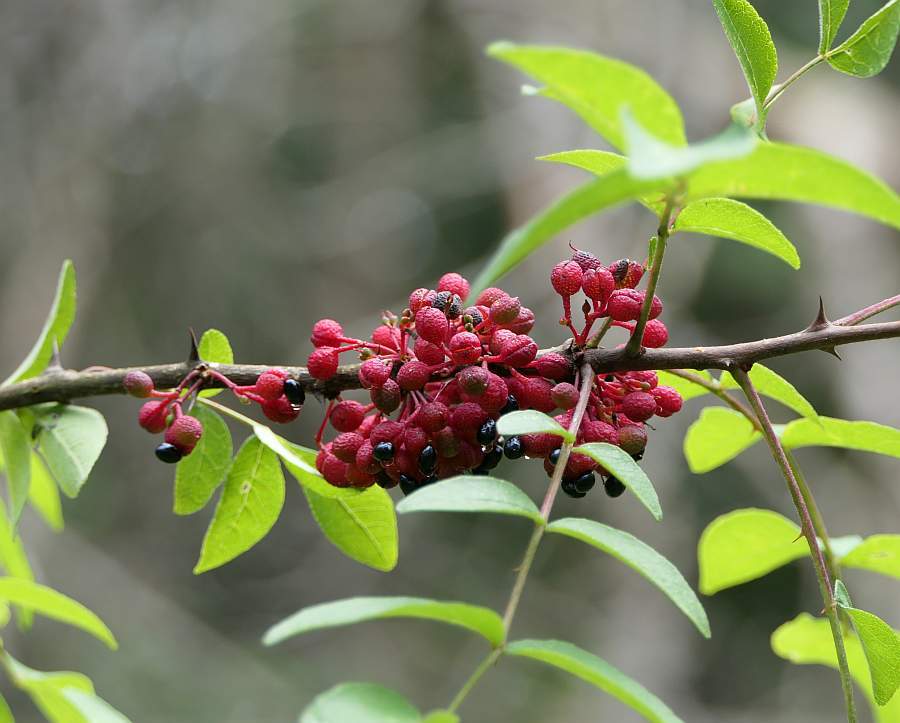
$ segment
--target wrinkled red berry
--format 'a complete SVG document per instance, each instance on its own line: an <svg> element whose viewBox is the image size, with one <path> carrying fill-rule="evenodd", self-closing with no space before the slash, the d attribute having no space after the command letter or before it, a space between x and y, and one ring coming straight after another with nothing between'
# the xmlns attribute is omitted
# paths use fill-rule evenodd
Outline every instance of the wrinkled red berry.
<svg viewBox="0 0 900 723"><path fill-rule="evenodd" d="M137 398L148 398L154 390L154 383L150 376L144 372L139 370L126 373L123 379L123 386L128 394Z"/></svg>
<svg viewBox="0 0 900 723"><path fill-rule="evenodd" d="M583 272L581 266L577 263L573 261L562 261L553 267L550 277L552 286L556 293L564 297L569 297L579 292L581 288Z"/></svg>
<svg viewBox="0 0 900 723"><path fill-rule="evenodd" d="M310 375L315 378L321 380L328 380L336 374L339 362L338 354L336 349L331 347L319 347L310 354L307 365Z"/></svg>
<svg viewBox="0 0 900 723"><path fill-rule="evenodd" d="M637 422L643 422L649 419L656 413L657 405L656 399L650 394L645 392L631 392L624 397L621 403L621 410L628 418Z"/></svg>
<svg viewBox="0 0 900 723"><path fill-rule="evenodd" d="M448 291L459 296L461 300L465 301L468 296L470 289L469 282L459 274L451 272L443 275L439 281L437 287L437 291Z"/></svg>
<svg viewBox="0 0 900 723"><path fill-rule="evenodd" d="M164 439L166 443L171 444L176 447L184 454L189 454L202 436L203 432L203 427L201 422L195 417L188 415L182 415L173 421L166 431Z"/></svg>
<svg viewBox="0 0 900 723"><path fill-rule="evenodd" d="M332 409L330 416L330 424L339 432L349 432L357 430L362 422L365 414L365 409L363 405L356 401L352 400L345 400L336 404Z"/></svg>
<svg viewBox="0 0 900 723"><path fill-rule="evenodd" d="M312 344L316 347L340 347L344 334L342 326L335 320L326 318L320 320L315 323L312 330L311 339Z"/></svg>
<svg viewBox="0 0 900 723"><path fill-rule="evenodd" d="M442 344L446 336L448 329L448 321L446 315L438 309L431 307L423 307L415 314L415 326L417 334L423 339L434 344Z"/></svg>
<svg viewBox="0 0 900 723"><path fill-rule="evenodd" d="M284 387L284 380L288 378L288 373L282 369L275 368L263 372L257 379L255 386L256 393L268 400L274 400L282 396Z"/></svg>

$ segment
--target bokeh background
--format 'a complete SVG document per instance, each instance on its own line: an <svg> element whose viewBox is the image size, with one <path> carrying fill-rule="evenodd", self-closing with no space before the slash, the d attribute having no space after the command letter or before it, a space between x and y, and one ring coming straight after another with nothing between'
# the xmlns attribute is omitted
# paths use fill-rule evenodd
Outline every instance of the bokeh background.
<svg viewBox="0 0 900 723"><path fill-rule="evenodd" d="M366 334L384 308L401 309L409 289L433 283L446 269L474 274L505 233L583 178L578 171L533 161L539 153L604 145L567 110L548 101L519 95L520 74L483 56L485 44L500 38L579 45L641 65L682 104L690 138L702 138L726 124L729 106L747 95L742 75L709 4L695 0L392 0L148 1L127 0L4 0L0 16L0 370L15 367L42 325L61 260L73 258L79 274L79 316L63 356L70 368L179 360L187 353L186 327L223 329L245 362L301 363L308 352L308 328L323 314L342 319L352 333ZM29 635L3 634L9 649L33 668L82 670L93 677L101 694L137 722L262 723L293 720L315 693L343 680L372 680L398 688L424 708L446 704L483 653L480 643L453 629L414 620L377 623L312 635L269 650L258 641L266 627L304 605L357 594L418 594L502 607L529 531L521 520L433 514L400 519L401 563L391 575L370 571L341 556L317 531L298 489L290 485L284 513L269 537L230 565L195 578L191 572L212 507L188 519L171 514L172 469L153 461L153 441L136 426L137 402L110 397L95 401L111 423L110 443L79 500L65 503L67 528L56 536L28 512L21 528L40 579L87 603L112 626L122 645L116 653L63 626L40 620ZM767 638L780 623L819 606L812 568L802 563L705 600L715 636L706 643L664 596L628 569L582 545L559 539L542 545L513 634L577 641L643 682L688 721L842 721L838 679L830 670L793 667L772 655ZM799 247L804 263L797 273L768 256L727 241L680 235L672 245L661 285L673 345L714 344L801 329L813 316L820 293L836 317L898 292L900 256L897 233L864 219L804 205L759 204ZM654 432L644 465L659 490L667 518L656 525L633 498L560 500L558 514L590 515L631 531L665 553L696 583L696 544L701 530L715 515L742 506L766 506L793 516L784 484L761 445L716 472L692 477L681 455L681 439L704 402L696 400ZM895 61L878 79L860 81L819 66L776 105L769 124L771 137L824 148L900 186L900 65ZM846 347L843 362L815 352L774 362L824 414L900 426L899 341ZM527 661L508 660L488 675L462 708L468 722L634 721L638 716L587 684ZM827 450L800 452L833 534L899 531L900 495L897 461ZM538 343L549 346L560 339L547 272L572 242L607 258L642 257L654 220L635 205L584 222L553 240L502 281L539 313ZM816 3L757 0L778 44L783 78L814 54L817 41ZM897 626L900 585L850 570L855 597ZM545 481L539 464L518 463L499 470L538 497ZM312 400L288 436L308 443L320 414ZM842 38L881 2L857 0L850 8ZM22 721L39 720L28 699L0 684Z"/></svg>

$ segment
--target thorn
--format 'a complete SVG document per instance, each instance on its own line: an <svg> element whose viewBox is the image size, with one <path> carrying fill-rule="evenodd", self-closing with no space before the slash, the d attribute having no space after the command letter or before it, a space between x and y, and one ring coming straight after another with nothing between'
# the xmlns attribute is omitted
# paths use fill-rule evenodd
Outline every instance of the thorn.
<svg viewBox="0 0 900 723"><path fill-rule="evenodd" d="M791 544L795 543L804 538L804 536L803 532L800 532L794 539Z"/></svg>
<svg viewBox="0 0 900 723"><path fill-rule="evenodd" d="M821 295L819 298L819 308L816 317L813 321L804 331L807 332L812 332L821 330L831 325L831 321L827 317L824 307L824 303Z"/></svg>
<svg viewBox="0 0 900 723"><path fill-rule="evenodd" d="M188 359L188 363L195 363L200 361L200 358L197 339L193 328L189 327L189 332L191 343Z"/></svg>
<svg viewBox="0 0 900 723"><path fill-rule="evenodd" d="M842 362L842 359L837 351L835 346L830 346L828 347L821 347L820 350L829 354L835 357Z"/></svg>
<svg viewBox="0 0 900 723"><path fill-rule="evenodd" d="M46 368L44 373L50 373L63 370L61 362L60 350L58 341L55 337L52 344L51 358Z"/></svg>

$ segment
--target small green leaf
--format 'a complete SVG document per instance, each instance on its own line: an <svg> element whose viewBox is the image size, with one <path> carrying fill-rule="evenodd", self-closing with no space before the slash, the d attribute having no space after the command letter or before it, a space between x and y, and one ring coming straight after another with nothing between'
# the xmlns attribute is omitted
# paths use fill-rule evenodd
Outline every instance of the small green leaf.
<svg viewBox="0 0 900 723"><path fill-rule="evenodd" d="M531 434L550 434L558 436L568 442L574 441L575 437L552 417L536 410L520 410L503 415L497 422L498 434L506 436L515 436Z"/></svg>
<svg viewBox="0 0 900 723"><path fill-rule="evenodd" d="M583 445L575 448L572 452L586 455L592 458L606 470L620 480L640 501L650 512L657 521L662 520L662 512L656 491L652 483L641 468L636 463L633 458L617 446L606 443L597 442Z"/></svg>
<svg viewBox="0 0 900 723"><path fill-rule="evenodd" d="M302 713L298 723L370 723L421 723L421 716L417 709L398 693L377 684L354 682L340 684L318 695Z"/></svg>
<svg viewBox="0 0 900 723"><path fill-rule="evenodd" d="M31 470L31 448L27 433L14 411L0 411L0 451L4 460L8 489L10 519L14 526L17 522L28 498Z"/></svg>
<svg viewBox="0 0 900 723"><path fill-rule="evenodd" d="M64 520L58 487L37 452L31 452L31 479L29 489L29 501L32 506L50 527L53 531L58 532L62 531L64 527Z"/></svg>
<svg viewBox="0 0 900 723"><path fill-rule="evenodd" d="M21 539L14 528L9 524L5 505L0 500L0 562L7 573L11 577L34 581L34 575ZM20 627L27 630L32 624L33 615L30 608L18 607L17 612Z"/></svg>
<svg viewBox="0 0 900 723"><path fill-rule="evenodd" d="M759 120L755 98L750 97L731 106L730 113L733 122L747 128L755 128Z"/></svg>
<svg viewBox="0 0 900 723"><path fill-rule="evenodd" d="M66 260L63 264L59 277L55 296L50 311L40 334L32 349L20 365L0 386L17 382L36 376L46 369L52 356L54 340L60 349L75 318L76 306L76 283L74 266L70 260Z"/></svg>
<svg viewBox="0 0 900 723"><path fill-rule="evenodd" d="M781 434L781 440L784 446L794 449L811 446L827 446L875 453L900 458L900 430L868 421L852 421L819 416L819 424L807 419L798 419L787 424Z"/></svg>
<svg viewBox="0 0 900 723"><path fill-rule="evenodd" d="M900 579L900 535L892 534L880 534L870 536L840 559L841 566L868 570L892 577Z"/></svg>
<svg viewBox="0 0 900 723"><path fill-rule="evenodd" d="M709 623L705 610L694 592L674 565L655 550L631 534L591 520L572 518L565 518L551 522L546 531L567 535L600 549L632 568L664 592L693 623L706 638L710 637Z"/></svg>
<svg viewBox="0 0 900 723"><path fill-rule="evenodd" d="M343 600L316 605L302 609L269 629L262 638L265 645L273 645L290 638L310 631L347 625L378 619L399 618L416 618L432 620L462 627L482 636L495 647L503 643L504 635L503 621L497 613L487 608L456 602L446 602L414 597L356 597Z"/></svg>
<svg viewBox="0 0 900 723"><path fill-rule="evenodd" d="M460 718L455 714L445 710L435 710L426 715L422 721L422 723L460 723Z"/></svg>
<svg viewBox="0 0 900 723"><path fill-rule="evenodd" d="M734 410L721 407L707 407L702 410L700 417L689 428L684 439L684 453L690 470L695 473L704 473L715 469L733 459L760 439L761 435L754 428L751 422L742 414Z"/></svg>
<svg viewBox="0 0 900 723"><path fill-rule="evenodd" d="M67 700L62 691L79 690L89 694L94 694L94 688L89 678L79 673L65 671L53 672L45 672L34 670L17 661L5 651L0 655L11 681L30 696L45 718L52 723L95 723L83 717L75 706Z"/></svg>
<svg viewBox="0 0 900 723"><path fill-rule="evenodd" d="M198 574L223 565L249 549L265 536L276 522L283 506L285 494L285 482L278 459L275 454L255 437L250 437L243 444L235 457L229 472L212 521L206 533L201 550L200 558L193 572Z"/></svg>
<svg viewBox="0 0 900 723"><path fill-rule="evenodd" d="M108 430L104 417L97 410L78 406L58 404L42 408L37 417L38 448L50 472L63 492L71 498L76 497L86 481L106 442Z"/></svg>
<svg viewBox="0 0 900 723"><path fill-rule="evenodd" d="M743 203L728 198L709 198L691 202L679 212L673 228L675 232L683 231L704 234L738 241L772 254L797 270L800 266L800 259L795 247L774 224L759 212Z"/></svg>
<svg viewBox="0 0 900 723"><path fill-rule="evenodd" d="M0 581L0 600L27 608L39 614L79 628L95 636L113 649L117 648L116 640L105 624L92 612L76 601L50 588L25 579L4 576Z"/></svg>
<svg viewBox="0 0 900 723"><path fill-rule="evenodd" d="M857 608L841 605L851 618L863 648L869 667L873 693L876 703L881 706L886 705L900 686L900 638L894 630L876 615Z"/></svg>
<svg viewBox="0 0 900 723"><path fill-rule="evenodd" d="M842 580L838 579L835 583L834 594L835 601L841 606L846 607L852 607L852 605L848 591Z"/></svg>
<svg viewBox="0 0 900 723"><path fill-rule="evenodd" d="M858 535L844 535L846 536L830 537L830 546L835 557L839 559L849 554L850 552L863 543L863 538Z"/></svg>
<svg viewBox="0 0 900 723"><path fill-rule="evenodd" d="M900 0L891 0L865 21L847 40L826 54L828 62L833 68L850 75L863 78L874 76L881 72L890 60L900 32Z"/></svg>
<svg viewBox="0 0 900 723"><path fill-rule="evenodd" d="M401 514L425 511L466 512L485 512L526 517L538 524L545 524L538 509L532 500L517 486L507 481L487 476L464 475L451 478L420 488L397 504L396 511Z"/></svg>
<svg viewBox="0 0 900 723"><path fill-rule="evenodd" d="M739 61L756 104L758 118L765 119L764 103L775 79L778 67L777 52L767 25L748 0L713 0L713 4L728 39Z"/></svg>
<svg viewBox="0 0 900 723"><path fill-rule="evenodd" d="M95 695L73 687L65 687L60 690L61 695L83 716L85 723L129 723L129 719L122 714L101 698Z"/></svg>
<svg viewBox="0 0 900 723"><path fill-rule="evenodd" d="M300 484L304 488L324 497L356 497L359 493L358 489L348 488L339 488L330 484L320 475L315 466L316 452L312 450L290 442L276 434L269 428L262 425L254 425L254 433L261 442L278 455L285 466Z"/></svg>
<svg viewBox="0 0 900 723"><path fill-rule="evenodd" d="M177 463L174 488L174 513L180 515L189 515L203 509L224 479L231 461L233 451L231 434L226 424L218 414L198 403L193 413L203 426L203 434L192 453Z"/></svg>
<svg viewBox="0 0 900 723"><path fill-rule="evenodd" d="M786 564L809 554L809 547L801 535L799 526L785 517L771 510L748 508L733 511L717 517L704 530L698 544L698 559L700 575L700 591L707 595L759 578Z"/></svg>
<svg viewBox="0 0 900 723"><path fill-rule="evenodd" d="M15 720L11 710L7 702L4 697L0 694L0 723L15 723Z"/></svg>
<svg viewBox="0 0 900 723"><path fill-rule="evenodd" d="M526 640L510 643L505 650L508 655L531 658L566 671L605 691L649 720L655 723L683 723L680 719L659 699L634 680L627 676L604 660L567 642L552 640Z"/></svg>
<svg viewBox="0 0 900 723"><path fill-rule="evenodd" d="M759 393L781 403L806 418L819 424L819 416L809 401L788 381L769 368L758 363L753 365L748 375ZM739 389L740 387L729 372L723 372L720 381L724 389Z"/></svg>
<svg viewBox="0 0 900 723"><path fill-rule="evenodd" d="M206 330L202 336L198 345L198 354L203 361L218 364L233 364L234 358L231 346L225 334L215 328ZM200 397L210 397L221 393L221 389L204 390L200 393Z"/></svg>
<svg viewBox="0 0 900 723"><path fill-rule="evenodd" d="M642 125L664 141L677 145L686 145L683 120L676 102L646 72L625 62L589 52L560 47L519 45L507 42L496 42L487 49L488 54L519 69L546 85L539 93L564 104L576 112L582 119L616 148L623 149L623 129L621 123L621 110L627 106Z"/></svg>
<svg viewBox="0 0 900 723"><path fill-rule="evenodd" d="M677 390L682 397L684 401L708 394L709 390L702 386L676 375L666 371L661 370L657 372L658 382L659 386L668 386ZM701 377L710 382L713 381L711 374L703 370L691 370L691 373Z"/></svg>
<svg viewBox="0 0 900 723"><path fill-rule="evenodd" d="M826 53L831 47L846 13L850 0L818 0L819 12L820 38L818 50L820 55Z"/></svg>

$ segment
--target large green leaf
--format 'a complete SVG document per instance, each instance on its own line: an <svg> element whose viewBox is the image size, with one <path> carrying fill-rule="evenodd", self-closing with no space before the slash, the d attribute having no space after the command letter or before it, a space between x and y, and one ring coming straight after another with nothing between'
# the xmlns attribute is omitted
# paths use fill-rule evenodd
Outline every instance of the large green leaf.
<svg viewBox="0 0 900 723"><path fill-rule="evenodd" d="M721 198L708 198L691 202L681 210L677 216L673 228L674 232L682 231L705 234L738 241L772 254L797 270L800 266L800 259L795 247L773 223L753 208L733 199Z"/></svg>
<svg viewBox="0 0 900 723"><path fill-rule="evenodd" d="M12 577L33 581L34 576L21 539L14 528L9 522L5 505L0 500L0 562L8 575ZM31 626L33 615L31 609L26 607L19 607L17 612L20 626L25 630Z"/></svg>
<svg viewBox="0 0 900 723"><path fill-rule="evenodd" d="M641 502L650 512L656 520L662 520L662 512L656 491L651 481L630 455L617 446L606 443L597 442L583 445L575 448L572 452L586 455L592 458L606 470L620 480Z"/></svg>
<svg viewBox="0 0 900 723"><path fill-rule="evenodd" d="M314 630L341 626L379 619L398 618L416 618L432 620L462 627L482 636L495 647L501 645L505 636L502 618L495 612L487 608L456 602L446 602L414 597L357 597L316 605L302 609L269 629L262 638L265 645L274 645L288 638Z"/></svg>
<svg viewBox="0 0 900 723"><path fill-rule="evenodd" d="M198 344L198 352L201 359L206 362L221 364L233 364L234 356L230 343L225 334L217 329L212 328L205 331ZM221 389L204 390L200 393L200 397L210 397L221 393Z"/></svg>
<svg viewBox="0 0 900 723"><path fill-rule="evenodd" d="M73 706L83 718L86 723L129 723L129 719L122 714L100 697L77 688L71 687L63 687L60 692L67 702Z"/></svg>
<svg viewBox="0 0 900 723"><path fill-rule="evenodd" d="M28 497L31 472L31 448L27 433L14 411L0 411L0 453L3 457L10 504L10 518L13 524L17 523Z"/></svg>
<svg viewBox="0 0 900 723"><path fill-rule="evenodd" d="M577 518L565 518L551 522L546 531L567 535L593 546L613 556L639 573L665 593L685 615L689 618L705 637L710 637L709 622L704 609L693 590L675 566L650 546L628 533L598 522Z"/></svg>
<svg viewBox="0 0 900 723"><path fill-rule="evenodd" d="M526 517L538 524L543 524L543 520L538 509L532 500L517 486L507 481L487 476L463 475L444 480L421 488L398 503L396 509L399 514L426 511L462 512L485 512Z"/></svg>
<svg viewBox="0 0 900 723"><path fill-rule="evenodd" d="M50 311L40 334L32 349L18 367L2 384L8 384L24 380L36 376L46 369L52 356L54 342L61 348L75 317L76 307L76 283L74 266L70 260L66 260L63 264L59 277L55 296Z"/></svg>
<svg viewBox="0 0 900 723"><path fill-rule="evenodd" d="M840 559L840 566L863 569L900 579L900 535L894 534L877 534L869 537Z"/></svg>
<svg viewBox="0 0 900 723"><path fill-rule="evenodd" d="M801 415L819 424L819 416L810 402L788 381L769 368L758 363L753 365L748 375L751 381L759 393L777 401ZM740 389L739 385L730 373L724 371L721 378L721 385L726 389Z"/></svg>
<svg viewBox="0 0 900 723"><path fill-rule="evenodd" d="M0 694L0 723L15 723L15 720L11 710L7 702L4 697Z"/></svg>
<svg viewBox="0 0 900 723"><path fill-rule="evenodd" d="M685 145L684 127L680 111L674 100L644 71L625 62L585 51L549 46L517 45L507 42L497 42L488 47L488 54L520 69L546 86L541 93L568 106L615 148L623 149L624 137L620 112L627 107L644 127L666 142L678 145Z"/></svg>
<svg viewBox="0 0 900 723"><path fill-rule="evenodd" d="M42 408L37 417L38 448L49 470L65 495L75 498L86 481L106 442L108 430L104 417L97 410L78 406L58 404Z"/></svg>
<svg viewBox="0 0 900 723"><path fill-rule="evenodd" d="M340 684L318 695L302 713L298 723L421 723L421 716L418 710L402 696L394 691L376 684L355 682Z"/></svg>
<svg viewBox="0 0 900 723"><path fill-rule="evenodd" d="M808 419L795 420L786 425L781 432L781 441L787 448L798 448L810 446L828 446L875 453L900 458L900 430L868 421L851 421L820 416L817 423Z"/></svg>
<svg viewBox="0 0 900 723"><path fill-rule="evenodd" d="M818 51L820 55L828 51L831 47L846 13L850 0L818 0L819 12L820 36Z"/></svg>
<svg viewBox="0 0 900 723"><path fill-rule="evenodd" d="M800 527L785 517L771 510L748 508L733 511L719 516L710 523L701 535L698 546L698 559L700 575L700 589L704 594L711 595L721 590L756 579L794 560L807 556L810 552L807 543L800 535Z"/></svg>
<svg viewBox="0 0 900 723"><path fill-rule="evenodd" d="M327 482L319 473L315 466L316 452L312 450L290 442L281 437L264 425L254 425L254 433L261 442L278 455L285 466L300 484L304 488L324 497L339 497L350 498L359 495L358 489L336 487Z"/></svg>
<svg viewBox="0 0 900 723"><path fill-rule="evenodd" d="M667 371L661 370L657 372L658 382L659 386L668 386L677 390L682 397L684 401L708 394L709 390L702 386ZM711 374L703 370L690 370L692 374L699 376L710 382L713 381Z"/></svg>
<svg viewBox="0 0 900 723"><path fill-rule="evenodd" d="M174 513L180 515L187 515L197 512L205 506L224 479L231 461L233 451L231 434L226 424L218 414L203 405L197 405L193 413L203 426L203 434L192 453L177 463L174 488Z"/></svg>
<svg viewBox="0 0 900 723"><path fill-rule="evenodd" d="M776 49L767 25L748 0L712 0L727 37L739 61L756 104L758 118L764 119L764 103L776 77L778 64Z"/></svg>
<svg viewBox="0 0 900 723"><path fill-rule="evenodd" d="M473 283L473 296L494 282L556 234L592 214L631 199L642 198L651 192L667 189L668 181L642 181L631 177L624 168L604 175L571 191L534 216L522 226L507 234L496 251Z"/></svg>
<svg viewBox="0 0 900 723"><path fill-rule="evenodd" d="M708 407L703 409L700 416L689 428L684 439L684 453L690 470L695 473L704 473L715 469L733 459L760 439L761 435L754 428L751 422L742 414L731 409L720 407Z"/></svg>
<svg viewBox="0 0 900 723"><path fill-rule="evenodd" d="M227 478L212 521L206 533L201 550L200 558L193 572L198 574L223 565L249 549L265 536L276 522L283 506L285 494L285 482L277 456L254 436L244 442L234 459Z"/></svg>
<svg viewBox="0 0 900 723"><path fill-rule="evenodd" d="M29 489L29 501L31 505L55 533L61 531L64 527L64 520L58 486L50 474L37 452L31 452L31 477Z"/></svg>
<svg viewBox="0 0 900 723"><path fill-rule="evenodd" d="M26 579L3 576L0 580L0 600L29 609L36 613L82 629L106 643L112 650L117 648L116 640L108 628L95 614L78 602L50 588Z"/></svg>
<svg viewBox="0 0 900 723"><path fill-rule="evenodd" d="M827 54L827 60L832 67L842 72L858 77L871 77L881 72L890 60L900 32L900 0L890 0L874 14L864 21L860 27L846 40Z"/></svg>
<svg viewBox="0 0 900 723"><path fill-rule="evenodd" d="M877 616L867 611L841 604L842 609L849 615L853 622L867 660L871 677L873 696L878 705L885 706L900 686L900 637L890 626Z"/></svg>
<svg viewBox="0 0 900 723"><path fill-rule="evenodd" d="M647 720L657 723L681 723L681 719L676 716L668 706L638 683L602 659L567 642L552 640L530 640L526 639L510 643L506 648L506 653L510 655L531 658L559 668L576 676L610 694L643 716Z"/></svg>
<svg viewBox="0 0 900 723"><path fill-rule="evenodd" d="M534 410L520 410L503 415L497 422L497 430L500 435L507 436L512 436L532 434L550 434L558 436L569 442L574 441L575 437L552 417L544 413Z"/></svg>

